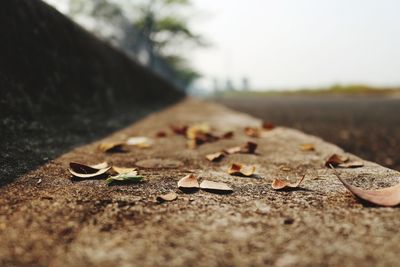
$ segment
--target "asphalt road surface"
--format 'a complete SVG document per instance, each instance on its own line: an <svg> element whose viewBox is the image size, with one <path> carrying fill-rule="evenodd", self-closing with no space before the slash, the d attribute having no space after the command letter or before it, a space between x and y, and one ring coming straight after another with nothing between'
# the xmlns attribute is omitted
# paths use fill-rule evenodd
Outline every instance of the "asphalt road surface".
<svg viewBox="0 0 400 267"><path fill-rule="evenodd" d="M274 123L278 125L292 127L320 137L343 148L344 149L361 157L378 163L389 168L400 170L400 98L392 96L249 96L245 97L234 97L217 99L217 101L237 110L245 112Z"/></svg>

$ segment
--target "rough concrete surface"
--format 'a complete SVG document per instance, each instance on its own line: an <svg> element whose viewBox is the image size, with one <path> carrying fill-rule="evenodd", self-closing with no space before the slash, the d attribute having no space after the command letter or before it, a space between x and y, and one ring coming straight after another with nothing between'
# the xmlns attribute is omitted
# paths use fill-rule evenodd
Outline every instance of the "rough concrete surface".
<svg viewBox="0 0 400 267"><path fill-rule="evenodd" d="M397 233L400 226L399 209L368 206L360 202L345 189L330 169L324 168L324 162L329 155L341 149L318 138L285 127L277 127L262 138L250 138L243 134L243 126L259 125L259 120L244 114L235 112L219 105L189 99L163 111L152 115L100 141L77 148L20 177L15 181L0 188L0 266L301 266L398 266L398 245L400 237ZM144 159L158 162L156 168L138 168L146 180L141 183L108 186L102 179L73 180L67 170L68 162L75 161L91 164L107 161L113 164L128 167L137 165L151 167L149 163L143 165ZM187 124L206 121L219 132L234 130L234 138L203 145L194 150L186 148L186 139L170 133L168 125L178 123ZM386 187L400 181L399 173L370 162L365 162L365 166L357 169L339 169L339 173L353 184L366 188ZM97 146L101 141L119 141L135 135L153 136L160 130L168 131L168 137L155 139L155 145L147 149L134 148L125 153L106 154L98 151ZM176 186L179 179L193 171L202 179L226 182L235 190L231 195L221 195L200 191L190 194L182 193ZM234 154L217 163L210 163L204 158L206 154L243 143L250 139L258 144L257 155ZM247 178L231 176L226 173L227 166L234 161L256 165L259 178ZM270 185L274 178L287 178L294 180L305 173L306 179L300 190L279 192L273 190ZM159 204L155 200L155 196L171 190L178 193L177 201ZM317 150L305 152L298 149L302 143L313 143ZM283 171L281 165L289 166L293 171Z"/></svg>

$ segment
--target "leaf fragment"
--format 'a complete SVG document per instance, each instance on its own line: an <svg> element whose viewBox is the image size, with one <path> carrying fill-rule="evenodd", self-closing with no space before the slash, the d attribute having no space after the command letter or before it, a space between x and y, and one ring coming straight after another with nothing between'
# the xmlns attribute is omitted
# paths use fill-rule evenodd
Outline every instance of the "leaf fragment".
<svg viewBox="0 0 400 267"><path fill-rule="evenodd" d="M119 142L107 142L103 143L100 143L98 147L100 151L108 153L123 152L124 152L123 147L124 144Z"/></svg>
<svg viewBox="0 0 400 267"><path fill-rule="evenodd" d="M348 162L342 163L337 166L340 168L357 168L365 166L363 165L365 164L361 161L350 161Z"/></svg>
<svg viewBox="0 0 400 267"><path fill-rule="evenodd" d="M114 181L127 181L138 182L142 180L143 178L144 177L140 175L139 176L137 171L133 171L131 172L123 173L113 176L111 176L105 180L109 184L113 182Z"/></svg>
<svg viewBox="0 0 400 267"><path fill-rule="evenodd" d="M223 155L225 154L221 152L217 152L215 153L214 153L206 155L206 159L212 162L217 162L223 159L225 155Z"/></svg>
<svg viewBox="0 0 400 267"><path fill-rule="evenodd" d="M305 177L305 175L303 175L298 181L294 183L290 183L289 181L280 179L274 179L271 185L274 190L292 189L297 188L298 188L304 179Z"/></svg>
<svg viewBox="0 0 400 267"><path fill-rule="evenodd" d="M200 188L203 190L212 192L217 193L229 193L233 192L233 190L230 186L225 183L220 182L216 182L208 180L203 180L200 185Z"/></svg>
<svg viewBox="0 0 400 267"><path fill-rule="evenodd" d="M381 206L396 206L400 204L400 183L394 186L390 187L372 190L365 190L355 186L351 185L345 181L340 176L336 175L338 178L349 191L357 197L368 202Z"/></svg>
<svg viewBox="0 0 400 267"><path fill-rule="evenodd" d="M300 146L300 150L303 151L315 151L315 145L310 143L304 143L306 144L301 144Z"/></svg>
<svg viewBox="0 0 400 267"><path fill-rule="evenodd" d="M105 164L103 163L92 166L74 162L70 162L68 171L74 176L80 178L91 178L99 176L104 174L112 167L105 167ZM99 166L105 168L98 168Z"/></svg>
<svg viewBox="0 0 400 267"><path fill-rule="evenodd" d="M156 199L157 201L161 203L166 202L168 202L176 200L178 197L178 195L174 192L169 192L169 193L157 196Z"/></svg>
<svg viewBox="0 0 400 267"><path fill-rule="evenodd" d="M135 146L137 147L144 148L148 148L152 146L153 144L153 140L147 137L143 136L136 136L134 137L130 137L126 142L127 145Z"/></svg>
<svg viewBox="0 0 400 267"><path fill-rule="evenodd" d="M244 176L248 177L253 175L256 169L256 167L255 166L245 165L238 163L233 163L229 169L228 172L230 175L240 176Z"/></svg>
<svg viewBox="0 0 400 267"><path fill-rule="evenodd" d="M178 181L178 185L177 183L179 189L197 189L200 187L198 181L197 177L193 174L189 174Z"/></svg>
<svg viewBox="0 0 400 267"><path fill-rule="evenodd" d="M210 133L211 129L209 125L204 123L200 123L202 124L195 124L187 128L186 135L187 138L190 139L195 139L197 136L206 134Z"/></svg>

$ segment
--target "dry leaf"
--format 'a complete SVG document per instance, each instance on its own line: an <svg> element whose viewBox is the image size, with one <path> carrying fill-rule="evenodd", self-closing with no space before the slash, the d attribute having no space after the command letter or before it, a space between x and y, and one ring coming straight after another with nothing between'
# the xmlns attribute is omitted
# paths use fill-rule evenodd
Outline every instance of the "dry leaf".
<svg viewBox="0 0 400 267"><path fill-rule="evenodd" d="M306 143L308 144L304 144L300 145L300 150L303 151L314 151L315 149L315 148L314 144Z"/></svg>
<svg viewBox="0 0 400 267"><path fill-rule="evenodd" d="M200 185L200 188L204 190L219 193L228 193L233 192L233 189L226 184L221 182L216 182L208 180L203 180Z"/></svg>
<svg viewBox="0 0 400 267"><path fill-rule="evenodd" d="M169 192L169 193L157 196L156 200L161 203L163 202L167 202L168 200L168 202L176 200L178 197L178 195L174 192Z"/></svg>
<svg viewBox="0 0 400 267"><path fill-rule="evenodd" d="M98 147L101 151L109 153L116 152L123 152L123 143L115 142L107 142L105 143L100 143Z"/></svg>
<svg viewBox="0 0 400 267"><path fill-rule="evenodd" d="M391 187L379 189L371 190L365 190L355 186L349 184L337 175L338 178L349 191L359 198L374 204L382 206L396 206L400 204L400 184Z"/></svg>
<svg viewBox="0 0 400 267"><path fill-rule="evenodd" d="M103 162L95 165L90 165L90 167L97 169L103 169L108 167L109 166L107 162Z"/></svg>
<svg viewBox="0 0 400 267"><path fill-rule="evenodd" d="M261 129L254 127L246 127L244 128L244 132L247 136L254 137L260 137L261 135Z"/></svg>
<svg viewBox="0 0 400 267"><path fill-rule="evenodd" d="M239 146L235 146L237 147L233 147L226 149L224 149L224 152L229 155L229 154L233 154L238 153L240 152L242 148Z"/></svg>
<svg viewBox="0 0 400 267"><path fill-rule="evenodd" d="M161 138L168 136L166 135L168 134L164 131L159 131L156 133L156 137Z"/></svg>
<svg viewBox="0 0 400 267"><path fill-rule="evenodd" d="M330 167L332 165L334 167L338 166L340 164L344 163L349 160L349 157L346 155L332 154L329 158L325 163L326 168L327 167Z"/></svg>
<svg viewBox="0 0 400 267"><path fill-rule="evenodd" d="M92 166L91 166L86 165L78 163L72 162L69 164L70 168L68 170L73 176L81 178L91 178L99 176L105 174L111 167L100 168L100 169L94 167L99 167L97 166L104 167L104 163L99 164Z"/></svg>
<svg viewBox="0 0 400 267"><path fill-rule="evenodd" d="M267 130L271 130L275 128L275 125L273 123L269 122L263 122L262 127L263 129Z"/></svg>
<svg viewBox="0 0 400 267"><path fill-rule="evenodd" d="M230 131L225 133L220 137L223 139L230 139L234 136L234 132L232 131Z"/></svg>
<svg viewBox="0 0 400 267"><path fill-rule="evenodd" d="M299 187L300 183L301 184L305 177L305 175L303 175L303 177L301 179L294 183L290 183L289 181L285 180L278 179L274 179L271 185L274 190L279 190L291 188L292 189Z"/></svg>
<svg viewBox="0 0 400 267"><path fill-rule="evenodd" d="M127 145L136 146L136 147L145 148L151 147L153 144L153 140L147 137L142 136L139 136L135 137L130 137L126 142Z"/></svg>
<svg viewBox="0 0 400 267"><path fill-rule="evenodd" d="M178 181L178 188L183 189L197 189L199 188L199 184L197 178L194 174L189 174Z"/></svg>
<svg viewBox="0 0 400 267"><path fill-rule="evenodd" d="M176 134L181 135L186 135L186 134L188 127L189 126L183 125L184 126L180 125L170 125L171 130Z"/></svg>
<svg viewBox="0 0 400 267"><path fill-rule="evenodd" d="M130 168L120 167L114 166L113 165L112 170L118 174L121 174L128 173L132 172L136 170L136 168Z"/></svg>
<svg viewBox="0 0 400 267"><path fill-rule="evenodd" d="M349 161L351 162L347 162L339 164L337 167L342 168L357 168L365 166L363 165L365 164L361 161Z"/></svg>
<svg viewBox="0 0 400 267"><path fill-rule="evenodd" d="M195 124L187 128L186 135L187 138L190 139L194 139L200 135L204 135L205 134L210 133L211 129L209 125L204 123L200 124Z"/></svg>
<svg viewBox="0 0 400 267"><path fill-rule="evenodd" d="M250 141L248 142L242 146L241 151L239 152L245 153L254 154L257 147L257 144L253 142Z"/></svg>
<svg viewBox="0 0 400 267"><path fill-rule="evenodd" d="M228 172L230 175L241 176L246 176L248 177L253 175L256 169L256 167L254 166L247 166L242 164L234 163L233 163L228 171Z"/></svg>
<svg viewBox="0 0 400 267"><path fill-rule="evenodd" d="M106 179L106 182L110 184L111 182L116 181L129 181L138 182L142 180L143 178L144 177L140 175L139 176L137 171L132 171L132 172L117 174L119 175L112 176Z"/></svg>
<svg viewBox="0 0 400 267"><path fill-rule="evenodd" d="M222 160L222 159L225 155L221 152L218 152L214 153L206 155L206 159L212 162L216 162Z"/></svg>

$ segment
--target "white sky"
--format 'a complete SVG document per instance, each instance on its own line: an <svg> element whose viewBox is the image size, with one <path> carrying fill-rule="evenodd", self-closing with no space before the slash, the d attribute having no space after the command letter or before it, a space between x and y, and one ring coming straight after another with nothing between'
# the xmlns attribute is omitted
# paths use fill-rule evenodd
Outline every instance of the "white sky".
<svg viewBox="0 0 400 267"><path fill-rule="evenodd" d="M313 87L336 84L361 83L375 85L400 85L400 0L193 0L195 7L199 10L200 16L196 16L194 26L196 30L205 35L212 43L213 47L194 52L193 63L205 76L199 85L211 88L211 82L214 77L224 82L228 76L239 86L243 76L248 76L252 88L261 89Z"/></svg>

